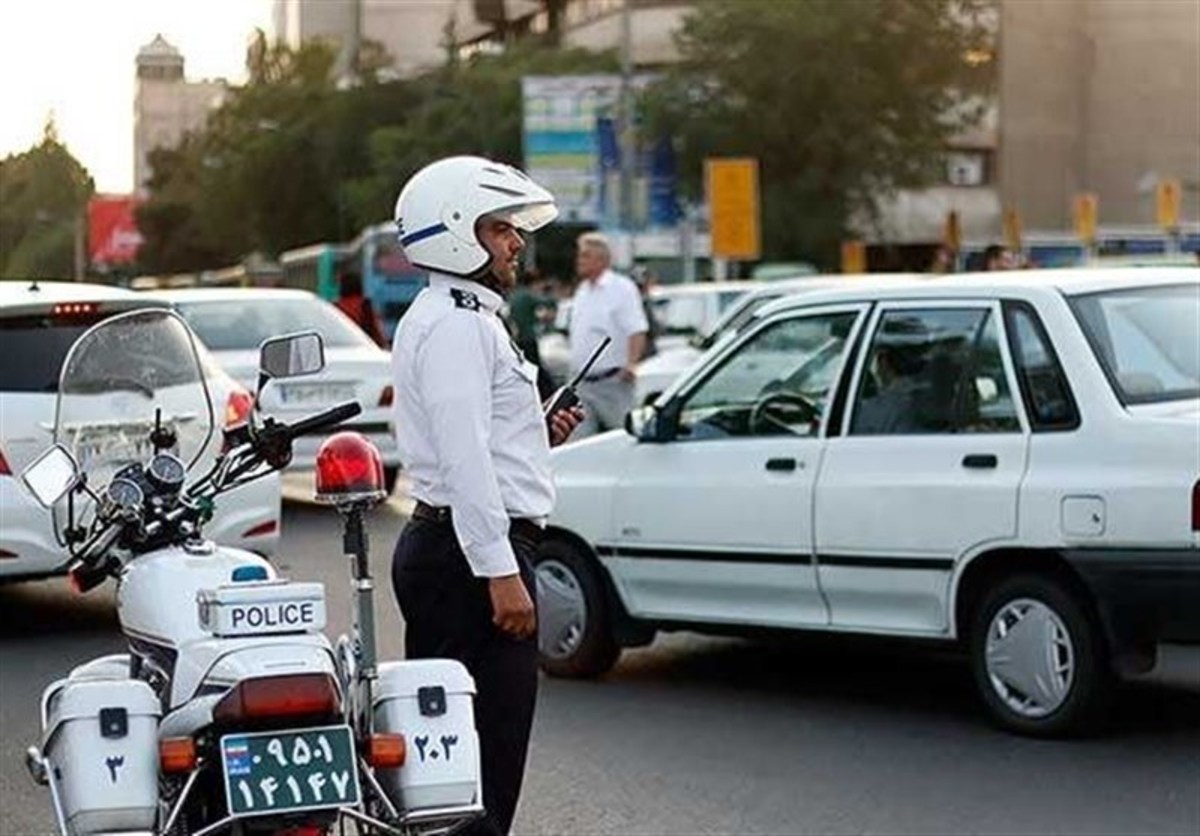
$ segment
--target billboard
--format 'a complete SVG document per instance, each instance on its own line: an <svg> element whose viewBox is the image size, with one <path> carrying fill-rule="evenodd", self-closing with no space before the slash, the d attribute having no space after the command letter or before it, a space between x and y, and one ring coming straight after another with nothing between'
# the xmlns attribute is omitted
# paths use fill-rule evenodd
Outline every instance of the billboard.
<svg viewBox="0 0 1200 836"><path fill-rule="evenodd" d="M96 195L88 202L88 251L90 263L101 268L130 264L135 261L143 239L137 227L134 213L139 200L131 195Z"/></svg>
<svg viewBox="0 0 1200 836"><path fill-rule="evenodd" d="M560 76L527 76L522 79L524 163L527 173L556 196L562 221L613 226L619 217L619 175L621 150L618 135L621 76L612 74ZM669 156L657 147L643 150L636 162L634 205L642 219L653 226L674 222L674 181L673 158L669 172L664 164ZM645 73L631 78L631 89L639 92L655 78Z"/></svg>

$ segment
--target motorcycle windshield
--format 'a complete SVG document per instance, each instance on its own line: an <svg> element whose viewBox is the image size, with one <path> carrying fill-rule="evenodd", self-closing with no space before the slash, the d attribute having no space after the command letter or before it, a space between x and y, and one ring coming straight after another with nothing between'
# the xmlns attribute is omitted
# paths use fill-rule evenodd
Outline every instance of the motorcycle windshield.
<svg viewBox="0 0 1200 836"><path fill-rule="evenodd" d="M116 472L132 463L146 463L156 454L152 437L157 426L173 435L172 444L161 451L177 456L190 471L200 463L213 437L214 420L212 403L193 334L178 315L165 309L144 309L109 318L84 333L69 350L60 375L54 438L72 453L92 492L100 494ZM90 525L94 503L85 493L73 497L76 525ZM55 528L61 538L68 519L65 498L55 510Z"/></svg>

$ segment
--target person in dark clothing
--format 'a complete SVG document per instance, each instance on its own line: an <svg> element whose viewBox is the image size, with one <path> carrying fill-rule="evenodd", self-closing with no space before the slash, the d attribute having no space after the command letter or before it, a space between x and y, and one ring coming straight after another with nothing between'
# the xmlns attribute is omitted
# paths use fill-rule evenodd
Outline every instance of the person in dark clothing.
<svg viewBox="0 0 1200 836"><path fill-rule="evenodd" d="M340 278L340 296L336 303L337 307L354 321L375 343L382 347L387 347L387 341L377 316L370 301L364 294L360 273L354 271L345 271Z"/></svg>
<svg viewBox="0 0 1200 836"><path fill-rule="evenodd" d="M540 279L537 271L531 270L523 274L517 286L510 294L507 301L508 314L507 318L514 341L524 356L537 367L538 377L537 383L540 396L544 400L553 394L554 387L541 362L538 340L540 316L540 311L547 307L547 300L534 289Z"/></svg>

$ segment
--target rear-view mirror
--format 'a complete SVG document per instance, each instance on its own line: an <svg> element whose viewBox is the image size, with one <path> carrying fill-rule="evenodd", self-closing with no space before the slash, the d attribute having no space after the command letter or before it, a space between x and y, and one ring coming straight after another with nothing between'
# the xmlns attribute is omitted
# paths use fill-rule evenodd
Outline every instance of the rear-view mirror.
<svg viewBox="0 0 1200 836"><path fill-rule="evenodd" d="M322 337L316 332L305 332L270 338L263 342L260 348L260 376L267 378L285 378L301 376L317 373L325 367Z"/></svg>
<svg viewBox="0 0 1200 836"><path fill-rule="evenodd" d="M78 466L68 449L56 444L44 452L21 473L21 481L39 504L49 509L79 482Z"/></svg>
<svg viewBox="0 0 1200 836"><path fill-rule="evenodd" d="M647 405L633 409L627 413L625 419L625 431L641 442L662 442L670 440L669 421L665 412L661 411L654 405Z"/></svg>

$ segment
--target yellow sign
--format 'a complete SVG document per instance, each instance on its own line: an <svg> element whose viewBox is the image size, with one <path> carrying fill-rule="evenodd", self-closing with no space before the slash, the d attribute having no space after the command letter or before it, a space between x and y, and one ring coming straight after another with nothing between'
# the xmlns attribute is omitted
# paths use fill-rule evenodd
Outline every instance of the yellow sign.
<svg viewBox="0 0 1200 836"><path fill-rule="evenodd" d="M1076 196L1074 202L1074 218L1075 230L1078 238L1088 244L1095 242L1098 222L1098 196L1093 193L1083 193Z"/></svg>
<svg viewBox="0 0 1200 836"><path fill-rule="evenodd" d="M1170 179L1158 182L1156 193L1156 216L1158 225L1167 232L1174 231L1179 228L1182 197L1180 180Z"/></svg>
<svg viewBox="0 0 1200 836"><path fill-rule="evenodd" d="M1023 236L1022 221L1019 211L1014 208L1004 209L1003 218L1003 223L1005 243L1007 248L1014 253L1020 253L1023 249Z"/></svg>
<svg viewBox="0 0 1200 836"><path fill-rule="evenodd" d="M943 231L943 245L955 253L960 252L962 241L962 232L960 214L955 210L950 210L946 216Z"/></svg>
<svg viewBox="0 0 1200 836"><path fill-rule="evenodd" d="M860 240L849 240L841 243L841 269L844 274L861 274L867 272L867 265L866 244Z"/></svg>
<svg viewBox="0 0 1200 836"><path fill-rule="evenodd" d="M706 189L710 213L712 256L719 258L748 261L760 259L761 249L758 162L755 158L711 158L705 161Z"/></svg>

